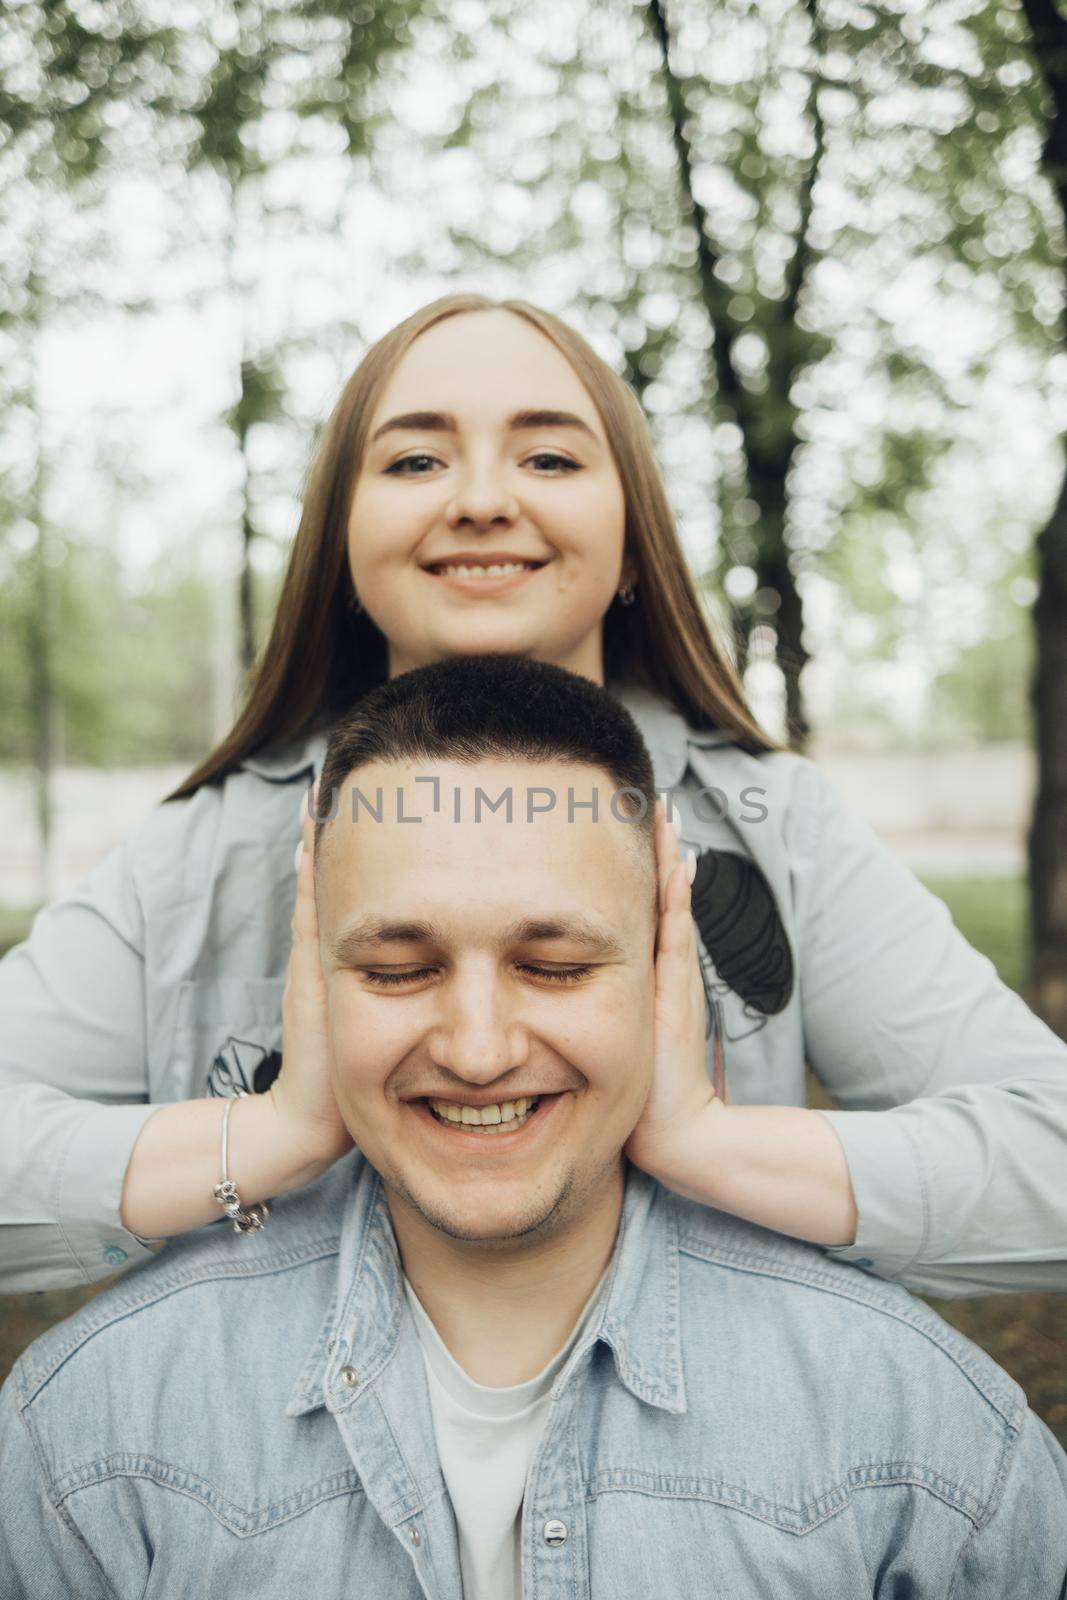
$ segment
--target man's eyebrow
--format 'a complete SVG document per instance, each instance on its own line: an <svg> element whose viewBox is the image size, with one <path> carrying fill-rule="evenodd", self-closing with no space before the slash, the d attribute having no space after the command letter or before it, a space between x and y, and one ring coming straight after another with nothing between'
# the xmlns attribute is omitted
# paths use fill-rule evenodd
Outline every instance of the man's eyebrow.
<svg viewBox="0 0 1067 1600"><path fill-rule="evenodd" d="M584 946L593 952L606 956L621 957L624 953L621 943L610 930L596 922L579 915L568 915L563 917L526 918L509 925L504 934L504 943L527 943L565 939Z"/></svg>
<svg viewBox="0 0 1067 1600"><path fill-rule="evenodd" d="M431 922L393 922L371 916L347 924L331 945L331 956L338 965L349 964L367 956L368 951L396 944L444 944L445 938L440 926ZM506 945L565 939L585 947L591 952L607 958L620 958L625 954L622 945L611 931L592 920L578 914L556 917L539 917L518 919L502 931L501 944Z"/></svg>
<svg viewBox="0 0 1067 1600"><path fill-rule="evenodd" d="M570 428L580 430L598 443L596 433L583 419L573 413L551 409L525 409L514 414L508 419L507 426L510 431L552 428ZM425 431L458 432L458 422L453 414L434 411L417 411L394 416L379 426L372 437L371 444L390 431Z"/></svg>

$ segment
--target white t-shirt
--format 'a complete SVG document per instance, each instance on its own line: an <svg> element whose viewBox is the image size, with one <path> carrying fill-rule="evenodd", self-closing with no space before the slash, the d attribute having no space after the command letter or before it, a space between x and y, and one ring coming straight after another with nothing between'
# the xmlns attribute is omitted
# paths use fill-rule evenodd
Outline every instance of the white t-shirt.
<svg viewBox="0 0 1067 1600"><path fill-rule="evenodd" d="M591 1318L607 1275L606 1269L582 1311L566 1344L539 1374L522 1384L506 1387L485 1386L472 1380L453 1358L405 1276L408 1302L423 1352L439 1458L457 1522L464 1600L521 1600L521 1510L528 1469L548 1421L549 1393L552 1383Z"/></svg>

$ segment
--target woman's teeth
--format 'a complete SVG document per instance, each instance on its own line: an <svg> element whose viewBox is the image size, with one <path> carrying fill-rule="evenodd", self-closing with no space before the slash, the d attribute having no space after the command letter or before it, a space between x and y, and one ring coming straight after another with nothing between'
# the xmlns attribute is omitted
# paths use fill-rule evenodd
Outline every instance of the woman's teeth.
<svg viewBox="0 0 1067 1600"><path fill-rule="evenodd" d="M479 1108L435 1100L428 1101L431 1110L438 1120L499 1131L506 1123L509 1132L526 1120L539 1103L538 1097L525 1097L514 1101L510 1101Z"/></svg>
<svg viewBox="0 0 1067 1600"><path fill-rule="evenodd" d="M464 564L450 565L434 569L442 575L457 575L467 577L489 577L515 574L529 570L535 570L532 563L513 562L488 565L470 565Z"/></svg>

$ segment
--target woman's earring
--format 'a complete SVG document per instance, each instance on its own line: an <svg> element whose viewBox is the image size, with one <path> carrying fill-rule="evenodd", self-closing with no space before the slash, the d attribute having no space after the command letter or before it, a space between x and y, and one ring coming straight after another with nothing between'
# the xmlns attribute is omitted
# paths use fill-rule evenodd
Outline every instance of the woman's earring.
<svg viewBox="0 0 1067 1600"><path fill-rule="evenodd" d="M364 607L357 593L353 590L353 594L348 603L348 608L353 616L363 613Z"/></svg>
<svg viewBox="0 0 1067 1600"><path fill-rule="evenodd" d="M631 581L621 586L617 592L620 603L624 606L628 606L633 604L636 597L635 590L635 586Z"/></svg>

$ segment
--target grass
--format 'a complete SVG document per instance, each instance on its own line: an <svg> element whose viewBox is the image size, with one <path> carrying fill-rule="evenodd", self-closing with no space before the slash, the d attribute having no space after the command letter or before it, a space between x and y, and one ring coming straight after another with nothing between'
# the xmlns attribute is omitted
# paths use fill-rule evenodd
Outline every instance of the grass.
<svg viewBox="0 0 1067 1600"><path fill-rule="evenodd" d="M1024 1294L957 1300L927 1299L937 1313L984 1349L1022 1385L1031 1406L1067 1448L1067 1296ZM1026 922L1026 887L1022 878L954 877L923 880L947 903L957 925L972 944L992 960L1005 983L1023 993L1028 942ZM104 1286L0 1298L0 1379L22 1348L52 1323L70 1315ZM0 950L26 936L32 913L0 907ZM809 1076L809 1105L832 1105Z"/></svg>
<svg viewBox="0 0 1067 1600"><path fill-rule="evenodd" d="M12 946L24 940L29 934L36 908L13 907L0 905L0 956Z"/></svg>
<svg viewBox="0 0 1067 1600"><path fill-rule="evenodd" d="M1024 878L1020 877L956 877L923 878L924 885L946 902L957 926L972 945L992 960L1002 980L1018 992L1023 993L1026 985L1029 942L1027 885Z"/></svg>

